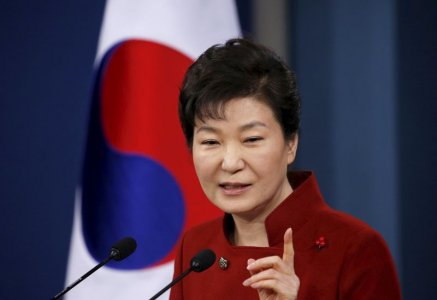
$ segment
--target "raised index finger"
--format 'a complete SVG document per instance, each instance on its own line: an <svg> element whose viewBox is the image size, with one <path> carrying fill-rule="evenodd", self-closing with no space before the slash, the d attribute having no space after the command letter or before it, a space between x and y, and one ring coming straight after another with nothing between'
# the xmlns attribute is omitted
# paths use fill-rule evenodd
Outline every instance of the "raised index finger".
<svg viewBox="0 0 437 300"><path fill-rule="evenodd" d="M290 265L294 272L294 251L293 242L292 229L288 228L285 233L284 236L284 250L282 260L288 265Z"/></svg>

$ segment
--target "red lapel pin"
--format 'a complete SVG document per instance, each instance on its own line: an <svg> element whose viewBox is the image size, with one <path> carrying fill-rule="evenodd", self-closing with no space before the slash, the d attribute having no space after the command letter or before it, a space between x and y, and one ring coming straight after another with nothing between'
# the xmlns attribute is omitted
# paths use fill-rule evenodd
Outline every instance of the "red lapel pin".
<svg viewBox="0 0 437 300"><path fill-rule="evenodd" d="M316 247L320 250L323 248L327 247L327 241L325 237L323 236L321 236L317 239L316 239L315 243Z"/></svg>

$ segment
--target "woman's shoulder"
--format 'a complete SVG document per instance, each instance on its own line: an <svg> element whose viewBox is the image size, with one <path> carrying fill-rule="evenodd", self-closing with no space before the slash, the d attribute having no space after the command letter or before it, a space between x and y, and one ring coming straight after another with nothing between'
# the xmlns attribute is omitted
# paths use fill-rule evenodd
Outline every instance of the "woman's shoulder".
<svg viewBox="0 0 437 300"><path fill-rule="evenodd" d="M326 240L328 247L341 262L339 272L342 279L339 285L339 290L342 295L348 295L352 299L370 299L375 295L379 295L385 299L401 299L400 293L399 282L397 277L395 265L387 244L381 234L364 222L346 213L330 209L320 212L319 216L320 224L319 230L327 231Z"/></svg>
<svg viewBox="0 0 437 300"><path fill-rule="evenodd" d="M358 218L344 212L328 208L319 212L317 217L319 224L318 228L323 231L332 236L343 239L344 242L355 243L374 243L379 244L385 248L386 244L381 234L365 222Z"/></svg>

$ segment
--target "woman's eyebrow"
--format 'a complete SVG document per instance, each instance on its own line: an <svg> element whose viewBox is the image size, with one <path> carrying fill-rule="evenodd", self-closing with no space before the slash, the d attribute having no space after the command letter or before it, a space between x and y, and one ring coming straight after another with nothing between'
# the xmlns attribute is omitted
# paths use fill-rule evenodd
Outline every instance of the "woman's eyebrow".
<svg viewBox="0 0 437 300"><path fill-rule="evenodd" d="M268 126L264 123L260 121L252 121L248 123L241 126L240 127L241 130L243 131L251 129L258 126L267 128Z"/></svg>
<svg viewBox="0 0 437 300"><path fill-rule="evenodd" d="M220 131L220 130L214 127L206 125L202 125L197 128L196 133L202 132L203 131L208 132L215 133L219 131Z"/></svg>
<svg viewBox="0 0 437 300"><path fill-rule="evenodd" d="M262 127L267 128L268 126L264 123L260 121L252 121L250 122L240 126L239 129L242 131L248 130L253 128L256 127ZM216 133L222 131L218 128L207 125L201 125L196 129L196 133L202 132L203 131L212 133Z"/></svg>

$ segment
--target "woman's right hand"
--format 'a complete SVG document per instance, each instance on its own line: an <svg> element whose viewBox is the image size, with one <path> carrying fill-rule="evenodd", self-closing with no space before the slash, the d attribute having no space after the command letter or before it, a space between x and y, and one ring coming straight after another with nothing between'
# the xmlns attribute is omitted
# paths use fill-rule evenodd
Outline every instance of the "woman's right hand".
<svg viewBox="0 0 437 300"><path fill-rule="evenodd" d="M244 281L243 285L257 289L260 300L293 300L297 298L300 282L294 270L294 251L291 228L288 228L284 235L284 250L282 259L278 256L271 256L262 258L257 260L249 259L247 268L252 276Z"/></svg>

